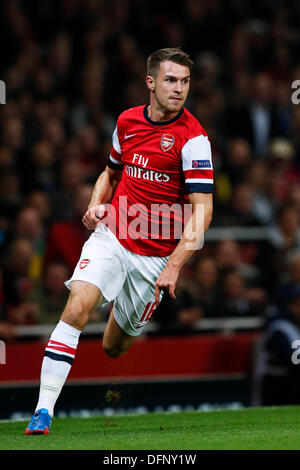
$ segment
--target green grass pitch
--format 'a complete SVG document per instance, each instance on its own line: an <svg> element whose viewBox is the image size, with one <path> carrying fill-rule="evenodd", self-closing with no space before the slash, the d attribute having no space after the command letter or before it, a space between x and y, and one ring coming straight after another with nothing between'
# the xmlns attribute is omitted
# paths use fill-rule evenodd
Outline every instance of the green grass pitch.
<svg viewBox="0 0 300 470"><path fill-rule="evenodd" d="M52 423L51 434L44 436L25 436L24 432L27 422L0 422L0 449L5 450L157 450L263 450L291 450L300 449L300 405L291 407L261 408L248 408L236 410L224 410L205 412L153 413L138 415L128 415L107 417L77 418L55 418Z"/></svg>

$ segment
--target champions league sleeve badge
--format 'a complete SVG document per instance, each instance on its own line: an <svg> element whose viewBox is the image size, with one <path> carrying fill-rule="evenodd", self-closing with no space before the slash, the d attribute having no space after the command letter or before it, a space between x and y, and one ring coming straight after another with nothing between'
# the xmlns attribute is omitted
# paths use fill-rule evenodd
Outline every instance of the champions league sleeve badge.
<svg viewBox="0 0 300 470"><path fill-rule="evenodd" d="M210 160L192 160L192 167L195 168L211 168L211 165Z"/></svg>

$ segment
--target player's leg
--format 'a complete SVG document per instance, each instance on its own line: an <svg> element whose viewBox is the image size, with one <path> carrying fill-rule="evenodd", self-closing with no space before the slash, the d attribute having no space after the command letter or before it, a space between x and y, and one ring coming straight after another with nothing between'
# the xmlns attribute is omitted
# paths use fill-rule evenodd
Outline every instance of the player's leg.
<svg viewBox="0 0 300 470"><path fill-rule="evenodd" d="M109 317L109 318L104 334L102 344L104 350L106 354L110 357L114 358L118 357L127 352L127 351L133 343L136 340L137 336L133 336L128 334L119 326L114 317L113 308Z"/></svg>
<svg viewBox="0 0 300 470"><path fill-rule="evenodd" d="M77 280L73 280L71 284L69 297L64 310L61 316L60 320L72 326L77 329L82 331L87 323L90 317L104 298L99 288L95 285L88 282Z"/></svg>
<svg viewBox="0 0 300 470"><path fill-rule="evenodd" d="M70 295L60 320L53 332L46 347L42 364L40 391L35 413L29 425L26 429L26 434L48 434L55 404L68 375L75 357L77 347L80 335L89 318L103 299L103 297L98 287L90 283L79 281L72 281L70 288Z"/></svg>
<svg viewBox="0 0 300 470"><path fill-rule="evenodd" d="M36 410L42 409L46 410L46 416L41 416L42 426L44 430L49 427L54 405L71 368L75 356L80 334L91 315L104 298L108 301L113 300L121 289L126 275L126 268L123 263L121 250L116 243L113 235L109 229L101 224L90 237L83 247L80 259L74 271L72 278L65 283L70 290L70 295L60 320L47 345L42 366L40 395Z"/></svg>
<svg viewBox="0 0 300 470"><path fill-rule="evenodd" d="M107 355L111 357L118 357L126 352L141 333L151 318L157 306L155 299L155 282L162 271L167 261L167 258L160 258L143 256L132 253L127 250L123 249L124 256L127 264L131 268L128 272L124 283L122 289L116 298L114 304L103 338L103 348Z"/></svg>

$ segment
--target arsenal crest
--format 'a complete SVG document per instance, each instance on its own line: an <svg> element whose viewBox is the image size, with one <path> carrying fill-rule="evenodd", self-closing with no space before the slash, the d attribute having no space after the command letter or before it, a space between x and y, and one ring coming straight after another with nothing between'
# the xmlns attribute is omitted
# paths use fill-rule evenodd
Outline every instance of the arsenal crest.
<svg viewBox="0 0 300 470"><path fill-rule="evenodd" d="M80 269L83 269L84 268L89 264L90 260L88 259L82 259L80 263Z"/></svg>
<svg viewBox="0 0 300 470"><path fill-rule="evenodd" d="M164 152L170 150L173 145L175 141L175 137L169 134L165 134L162 136L161 143L161 147Z"/></svg>

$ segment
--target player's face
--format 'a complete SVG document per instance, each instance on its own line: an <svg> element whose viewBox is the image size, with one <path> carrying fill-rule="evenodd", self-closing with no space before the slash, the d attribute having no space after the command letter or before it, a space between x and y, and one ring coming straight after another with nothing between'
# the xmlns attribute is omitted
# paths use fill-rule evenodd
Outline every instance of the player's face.
<svg viewBox="0 0 300 470"><path fill-rule="evenodd" d="M160 64L160 71L154 79L152 76L152 82L147 81L150 90L154 92L156 102L161 109L170 113L178 113L183 106L188 94L190 83L190 72L189 67L169 61L165 61Z"/></svg>

